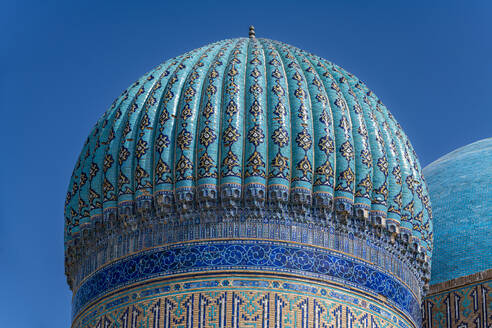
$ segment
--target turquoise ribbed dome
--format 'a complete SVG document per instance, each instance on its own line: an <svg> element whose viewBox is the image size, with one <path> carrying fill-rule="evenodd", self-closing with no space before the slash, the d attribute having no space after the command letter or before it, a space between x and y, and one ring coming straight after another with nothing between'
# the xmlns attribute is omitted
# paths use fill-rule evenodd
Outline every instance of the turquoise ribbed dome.
<svg viewBox="0 0 492 328"><path fill-rule="evenodd" d="M353 214L402 238L405 243L411 240L419 250L430 256L432 244L429 200L416 154L400 126L383 104L359 79L329 61L280 42L252 37L220 41L169 60L158 66L124 91L97 123L86 141L72 176L66 201L65 215L66 219L65 238L67 249L79 239L109 222L129 224L148 215L173 215L184 220L217 217L227 220L230 216L256 217L288 215L296 220L310 222L319 218L321 213L338 213Z"/></svg>
<svg viewBox="0 0 492 328"><path fill-rule="evenodd" d="M433 255L431 279L431 284L439 283L492 268L492 258L491 254L492 242L492 137L468 145L458 149L444 156L427 166L424 170L428 184L433 210L434 234L435 245Z"/></svg>

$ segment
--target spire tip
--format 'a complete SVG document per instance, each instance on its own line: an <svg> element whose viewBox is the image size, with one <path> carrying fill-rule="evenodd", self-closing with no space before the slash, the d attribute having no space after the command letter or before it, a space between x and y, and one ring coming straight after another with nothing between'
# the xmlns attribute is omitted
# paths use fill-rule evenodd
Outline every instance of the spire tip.
<svg viewBox="0 0 492 328"><path fill-rule="evenodd" d="M255 38L255 29L253 25L252 24L249 28L249 38Z"/></svg>

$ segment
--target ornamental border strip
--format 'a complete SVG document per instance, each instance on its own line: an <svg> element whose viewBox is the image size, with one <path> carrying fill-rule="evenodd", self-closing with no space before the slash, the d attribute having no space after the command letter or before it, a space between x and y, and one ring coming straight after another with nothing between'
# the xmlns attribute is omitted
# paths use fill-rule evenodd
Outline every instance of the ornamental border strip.
<svg viewBox="0 0 492 328"><path fill-rule="evenodd" d="M355 231L344 232L336 230L334 226L323 226L313 223L297 223L289 219L284 221L279 219L252 222L247 220L238 222L232 221L217 223L210 223L200 226L201 220L196 218L192 226L188 224L169 224L164 231L162 224L151 227L152 232L148 232L148 228L138 228L129 234L118 234L114 236L107 237L105 246L98 243L89 243L89 245L99 245L96 251L89 251L89 255L78 266L77 273L74 277L74 291L96 272L110 264L122 259L153 248L172 245L179 243L192 242L221 239L258 239L307 244L317 247L328 248L333 251L343 253L378 266L378 268L395 276L401 281L412 291L421 290L418 273L413 270L411 264L402 259L398 254L392 251L394 245L390 244L388 240L375 240L374 236L370 236L366 239L356 235ZM113 253L107 254L106 249L113 249ZM130 251L130 243L137 247ZM355 248L350 250L350 243ZM272 223L276 229L272 231ZM120 250L115 251L114 245ZM374 251L379 255L375 257ZM420 291L415 296L419 297Z"/></svg>
<svg viewBox="0 0 492 328"><path fill-rule="evenodd" d="M238 290L265 290L276 293L277 292L298 293L316 298L320 297L324 299L339 300L348 305L371 311L376 315L383 319L394 322L398 327L405 328L415 327L415 322L397 308L392 308L377 298L371 299L363 293L359 296L350 294L351 290L360 293L360 291L353 289L344 290L337 286L325 286L319 282L311 283L306 281L289 278L270 279L263 277L249 277L241 275L229 278L217 277L184 278L170 281L153 281L143 286L137 285L137 292L132 285L129 290L121 292L111 300L104 300L91 306L94 308L88 312L82 312L83 316L76 318L74 322L78 322L78 327L84 326L96 317L103 315L122 306L129 306L133 304L171 295L178 295L187 292L201 292L214 291L222 286L221 292L232 292ZM235 290L226 290L229 285Z"/></svg>
<svg viewBox="0 0 492 328"><path fill-rule="evenodd" d="M142 252L116 262L94 273L88 280L83 283L74 295L72 306L72 316L74 317L91 302L109 292L147 279L193 272L235 270L262 270L294 274L333 281L357 287L362 289L385 297L409 314L416 322L420 322L420 304L408 288L391 275L356 259L332 253L328 250L315 247L278 242L258 240L213 241L184 243L165 246Z"/></svg>

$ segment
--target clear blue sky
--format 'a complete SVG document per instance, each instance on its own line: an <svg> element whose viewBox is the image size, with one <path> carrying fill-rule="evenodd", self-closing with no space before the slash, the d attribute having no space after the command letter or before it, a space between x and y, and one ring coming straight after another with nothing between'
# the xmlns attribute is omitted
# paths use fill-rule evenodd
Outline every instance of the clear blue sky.
<svg viewBox="0 0 492 328"><path fill-rule="evenodd" d="M325 1L274 1L263 4L259 1L111 1L45 1L3 0L0 5L0 109L1 113L0 198L0 327L69 327L71 293L65 282L63 246L63 205L69 178L82 145L93 124L123 89L160 62L216 40L247 35L249 24L255 24L257 36L280 40L334 61L363 80L385 103L410 137L423 166L456 148L492 135L492 1Z"/></svg>

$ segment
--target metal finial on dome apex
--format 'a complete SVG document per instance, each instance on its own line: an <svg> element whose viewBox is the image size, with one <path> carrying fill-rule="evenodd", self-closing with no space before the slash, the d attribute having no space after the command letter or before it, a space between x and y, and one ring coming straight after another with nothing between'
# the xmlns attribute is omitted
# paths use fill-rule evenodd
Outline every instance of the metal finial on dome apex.
<svg viewBox="0 0 492 328"><path fill-rule="evenodd" d="M253 25L252 24L249 28L249 38L255 38L255 29Z"/></svg>

